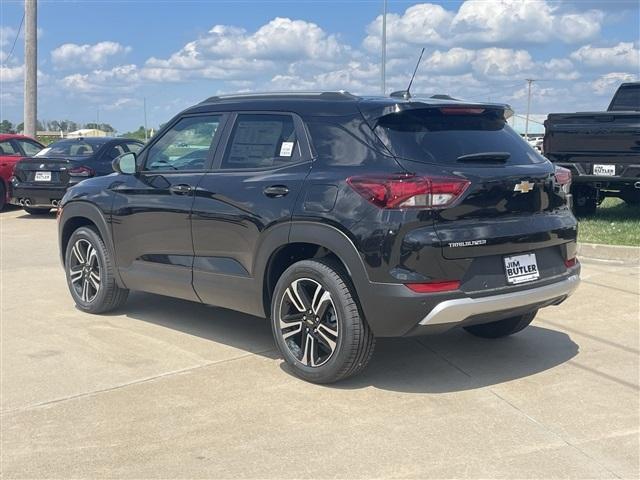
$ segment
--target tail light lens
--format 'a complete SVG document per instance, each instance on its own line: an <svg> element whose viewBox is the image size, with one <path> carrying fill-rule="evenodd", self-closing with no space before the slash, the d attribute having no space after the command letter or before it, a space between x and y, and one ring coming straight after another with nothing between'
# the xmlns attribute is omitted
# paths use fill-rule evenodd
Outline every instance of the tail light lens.
<svg viewBox="0 0 640 480"><path fill-rule="evenodd" d="M394 175L364 176L351 177L346 180L353 189L367 200L380 208L389 209L400 209L411 208L432 209L445 208L455 202L469 186L469 181L456 178L430 177L421 177L409 174L392 174Z"/></svg>
<svg viewBox="0 0 640 480"><path fill-rule="evenodd" d="M578 258L574 257L573 258L565 260L565 265L567 268L571 268L574 267L577 263L577 259Z"/></svg>
<svg viewBox="0 0 640 480"><path fill-rule="evenodd" d="M77 166L79 167L75 167L68 170L69 175L73 177L89 177L94 176L95 172L92 168L85 166Z"/></svg>
<svg viewBox="0 0 640 480"><path fill-rule="evenodd" d="M423 283L405 284L405 286L414 292L419 293L430 293L457 290L460 285L460 281L437 281L435 282Z"/></svg>
<svg viewBox="0 0 640 480"><path fill-rule="evenodd" d="M447 115L480 115L485 112L485 108L461 107L443 107L439 109L442 114Z"/></svg>
<svg viewBox="0 0 640 480"><path fill-rule="evenodd" d="M562 189L565 193L569 193L570 186L572 179L572 175L570 170L566 168L559 166L555 166L555 176L556 182Z"/></svg>

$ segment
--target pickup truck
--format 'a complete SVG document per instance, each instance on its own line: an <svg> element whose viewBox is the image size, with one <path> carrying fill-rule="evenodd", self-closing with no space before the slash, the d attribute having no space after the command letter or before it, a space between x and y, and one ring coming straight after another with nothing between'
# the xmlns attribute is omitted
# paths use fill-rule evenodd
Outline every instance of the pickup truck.
<svg viewBox="0 0 640 480"><path fill-rule="evenodd" d="M575 212L579 215L587 215L595 213L596 208L607 196L620 198L629 204L640 204L640 82L620 84L606 112L550 113L545 122L545 134L543 144L543 154L555 164L570 169L573 177L571 190Z"/></svg>

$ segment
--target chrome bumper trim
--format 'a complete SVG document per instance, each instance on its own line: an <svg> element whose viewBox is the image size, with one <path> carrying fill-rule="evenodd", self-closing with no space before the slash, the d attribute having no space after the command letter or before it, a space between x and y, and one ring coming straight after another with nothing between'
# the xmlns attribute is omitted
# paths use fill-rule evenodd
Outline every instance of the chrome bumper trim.
<svg viewBox="0 0 640 480"><path fill-rule="evenodd" d="M564 280L549 285L511 293L478 298L467 298L447 300L438 304L424 319L419 322L420 325L432 325L454 323L459 323L472 316L512 309L569 296L573 293L580 283L579 275L572 275Z"/></svg>

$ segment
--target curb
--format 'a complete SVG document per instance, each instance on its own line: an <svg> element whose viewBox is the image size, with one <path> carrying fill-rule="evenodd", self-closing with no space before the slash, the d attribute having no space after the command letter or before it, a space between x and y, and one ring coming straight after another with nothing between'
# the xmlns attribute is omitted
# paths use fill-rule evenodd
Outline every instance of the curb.
<svg viewBox="0 0 640 480"><path fill-rule="evenodd" d="M604 260L635 265L640 265L640 247L610 245L587 243L578 243L578 247L577 251L579 258L582 257L586 259Z"/></svg>

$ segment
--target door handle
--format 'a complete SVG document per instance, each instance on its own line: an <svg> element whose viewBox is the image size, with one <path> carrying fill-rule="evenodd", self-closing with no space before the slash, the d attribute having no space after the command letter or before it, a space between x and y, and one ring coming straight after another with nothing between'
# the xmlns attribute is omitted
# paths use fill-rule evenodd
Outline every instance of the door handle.
<svg viewBox="0 0 640 480"><path fill-rule="evenodd" d="M287 186L281 185L274 185L265 188L263 192L266 196L274 198L278 198L286 195L290 192Z"/></svg>
<svg viewBox="0 0 640 480"><path fill-rule="evenodd" d="M175 194L180 195L185 195L191 192L192 191L192 187L188 185L184 184L180 184L176 185L172 185L170 188L170 191Z"/></svg>

